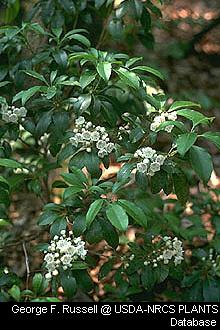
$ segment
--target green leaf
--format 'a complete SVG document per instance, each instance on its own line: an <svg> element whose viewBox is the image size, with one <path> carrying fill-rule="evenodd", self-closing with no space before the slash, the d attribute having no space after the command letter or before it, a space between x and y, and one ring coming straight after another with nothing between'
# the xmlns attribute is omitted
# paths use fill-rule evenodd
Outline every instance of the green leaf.
<svg viewBox="0 0 220 330"><path fill-rule="evenodd" d="M157 131L163 130L164 129L168 126L173 125L178 128L181 132L187 132L187 130L185 126L182 122L178 121L166 121L162 123L161 123L156 130Z"/></svg>
<svg viewBox="0 0 220 330"><path fill-rule="evenodd" d="M10 202L8 190L3 189L5 188L0 187L0 203L2 203L6 205L7 206L11 205L10 204Z"/></svg>
<svg viewBox="0 0 220 330"><path fill-rule="evenodd" d="M40 74L34 71L30 70L23 70L24 73L39 80L43 82L47 85L49 84L47 82L43 75Z"/></svg>
<svg viewBox="0 0 220 330"><path fill-rule="evenodd" d="M47 33L40 24L36 23L32 23L31 25L30 23L30 29L31 29L43 35L47 35Z"/></svg>
<svg viewBox="0 0 220 330"><path fill-rule="evenodd" d="M55 220L51 226L50 231L50 233L52 237L56 235L60 235L61 231L66 229L67 223L66 217L61 217L61 216L59 217Z"/></svg>
<svg viewBox="0 0 220 330"><path fill-rule="evenodd" d="M39 138L41 136L46 132L48 128L52 121L52 112L50 111L43 113L38 121L37 125L36 126L34 134Z"/></svg>
<svg viewBox="0 0 220 330"><path fill-rule="evenodd" d="M99 199L95 201L90 205L90 206L86 215L86 224L88 228L94 220L97 215L101 209L103 205L104 201L103 199Z"/></svg>
<svg viewBox="0 0 220 330"><path fill-rule="evenodd" d="M87 263L82 261L74 261L72 267L73 270L78 270L87 269L88 267Z"/></svg>
<svg viewBox="0 0 220 330"><path fill-rule="evenodd" d="M83 73L80 78L79 82L82 89L86 88L92 81L94 81L97 75L97 74L92 71L87 71Z"/></svg>
<svg viewBox="0 0 220 330"><path fill-rule="evenodd" d="M127 229L128 225L128 217L123 208L119 205L115 203L108 205L107 209L106 210L106 214L108 219L111 223L113 226L122 231L124 231Z"/></svg>
<svg viewBox="0 0 220 330"><path fill-rule="evenodd" d="M18 0L13 0L15 1L8 2L7 8L4 14L4 22L7 24L11 23L17 16L19 12L20 8L20 1Z"/></svg>
<svg viewBox="0 0 220 330"><path fill-rule="evenodd" d="M72 35L68 37L68 39L72 39L76 40L85 46L89 48L91 45L90 41L85 36L78 34L72 34Z"/></svg>
<svg viewBox="0 0 220 330"><path fill-rule="evenodd" d="M86 229L86 220L84 215L77 215L75 219L74 220L73 225L73 229L72 229L75 236L79 236L83 234Z"/></svg>
<svg viewBox="0 0 220 330"><path fill-rule="evenodd" d="M38 224L43 226L44 225L48 225L54 222L59 216L57 213L49 212L43 212L39 218L38 220Z"/></svg>
<svg viewBox="0 0 220 330"><path fill-rule="evenodd" d="M120 206L125 210L128 215L132 217L135 221L136 222L141 226L145 228L147 228L147 221L146 216L142 209L135 204L135 203L125 200L120 199L117 201Z"/></svg>
<svg viewBox="0 0 220 330"><path fill-rule="evenodd" d="M95 0L95 7L98 9L107 1L105 0Z"/></svg>
<svg viewBox="0 0 220 330"><path fill-rule="evenodd" d="M118 74L118 75L120 79L124 84L129 86L135 89L138 89L140 85L140 79L135 73L128 70L124 68L118 68L120 69L114 71Z"/></svg>
<svg viewBox="0 0 220 330"><path fill-rule="evenodd" d="M7 185L8 187L9 185L9 184L7 180L2 176L0 174L0 182L1 182ZM0 158L0 160L1 160L1 159Z"/></svg>
<svg viewBox="0 0 220 330"><path fill-rule="evenodd" d="M183 205L187 202L189 194L189 185L187 180L184 174L179 174L175 173L173 176L173 180L175 192L177 196L178 200L180 200L180 201Z"/></svg>
<svg viewBox="0 0 220 330"><path fill-rule="evenodd" d="M201 135L200 136L205 138L211 141L212 142L220 149L220 133L216 132L206 132Z"/></svg>
<svg viewBox="0 0 220 330"><path fill-rule="evenodd" d="M192 110L186 110L182 109L184 110L178 110L177 113L180 116L182 116L192 121L194 127L198 125L199 124L207 124L215 118L213 117L208 118L199 112Z"/></svg>
<svg viewBox="0 0 220 330"><path fill-rule="evenodd" d="M166 185L167 177L167 173L164 171L160 170L160 171L155 173L154 176L152 176L150 180L151 184L151 190L153 194L156 194L160 192Z"/></svg>
<svg viewBox="0 0 220 330"><path fill-rule="evenodd" d="M22 91L18 93L14 96L12 101L13 103L19 100L20 98L22 101L22 105L24 106L26 102L38 92L40 92L42 90L42 86L35 86L28 89L29 90Z"/></svg>
<svg viewBox="0 0 220 330"><path fill-rule="evenodd" d="M148 266L145 266L143 271L141 275L141 281L144 288L148 290L152 290L152 289L156 282L156 277L154 272L152 268Z"/></svg>
<svg viewBox="0 0 220 330"><path fill-rule="evenodd" d="M33 278L32 284L33 290L34 291L36 295L40 295L42 293L41 290L42 292L43 277L41 273L36 273Z"/></svg>
<svg viewBox="0 0 220 330"><path fill-rule="evenodd" d="M112 67L111 63L105 62L102 62L98 63L96 68L98 73L103 80L107 82L109 79L111 75L111 71Z"/></svg>
<svg viewBox="0 0 220 330"><path fill-rule="evenodd" d="M0 166L12 168L22 168L20 169L24 168L24 166L16 161L11 159L5 159L1 158L0 161Z"/></svg>
<svg viewBox="0 0 220 330"><path fill-rule="evenodd" d="M161 79L162 80L164 80L164 78L162 74L157 70L147 66L138 66L134 67L130 70L134 71L133 70L137 71L135 70L140 71L144 71L150 73L155 76Z"/></svg>
<svg viewBox="0 0 220 330"><path fill-rule="evenodd" d="M81 187L82 189L85 188L82 181L79 178L79 177L72 173L65 173L61 174L61 175L67 183L72 184L70 185Z"/></svg>
<svg viewBox="0 0 220 330"><path fill-rule="evenodd" d="M89 291L93 290L94 286L93 282L90 277L87 271L85 270L75 270L74 269L73 274L76 279L77 285L81 291L82 290L84 292L91 292Z"/></svg>
<svg viewBox="0 0 220 330"><path fill-rule="evenodd" d="M176 101L174 102L173 102L171 106L170 106L168 111L174 111L185 108L191 108L193 107L200 108L202 107L198 104L190 101Z"/></svg>
<svg viewBox="0 0 220 330"><path fill-rule="evenodd" d="M86 232L86 242L87 240L90 244L94 244L100 242L102 239L103 241L103 234L102 227L101 227L99 219L95 219L92 223L90 227Z"/></svg>
<svg viewBox="0 0 220 330"><path fill-rule="evenodd" d="M68 143L59 153L58 157L57 158L58 164L59 164L64 160L68 158L73 155L74 151L72 144Z"/></svg>
<svg viewBox="0 0 220 330"><path fill-rule="evenodd" d="M111 271L112 271L114 264L114 260L110 260L106 262L102 265L102 266L99 273L99 278L102 279L107 276L110 272Z"/></svg>
<svg viewBox="0 0 220 330"><path fill-rule="evenodd" d="M21 297L21 293L20 289L17 285L13 285L11 289L8 290L8 292L12 297L15 301L19 302Z"/></svg>
<svg viewBox="0 0 220 330"><path fill-rule="evenodd" d="M191 165L201 180L205 183L207 183L209 180L211 176L213 169L212 157L211 156L206 150L202 148L197 146L193 146L190 150L189 152L189 156Z"/></svg>
<svg viewBox="0 0 220 330"><path fill-rule="evenodd" d="M3 227L11 225L11 223L7 220L0 218L0 228ZM1 203L1 199L0 201Z"/></svg>
<svg viewBox="0 0 220 330"><path fill-rule="evenodd" d="M67 66L68 61L68 57L67 53L63 50L58 50L53 53L53 57L56 63L60 66L62 70L65 70Z"/></svg>
<svg viewBox="0 0 220 330"><path fill-rule="evenodd" d="M122 181L127 179L130 178L131 174L131 171L135 168L136 164L128 163L126 164L124 164L120 169L117 174L117 179L118 181Z"/></svg>
<svg viewBox="0 0 220 330"><path fill-rule="evenodd" d="M66 275L64 272L61 277L61 284L64 290L64 293L67 298L71 299L75 296L77 288L76 281L76 279L70 275Z"/></svg>
<svg viewBox="0 0 220 330"><path fill-rule="evenodd" d="M186 155L185 154L192 146L196 141L197 139L197 134L192 132L188 133L186 133L179 136L176 141L177 149L178 153L182 156Z"/></svg>
<svg viewBox="0 0 220 330"><path fill-rule="evenodd" d="M64 190L63 197L64 200L82 191L85 187L81 185L76 185L69 187Z"/></svg>
<svg viewBox="0 0 220 330"><path fill-rule="evenodd" d="M220 302L220 288L217 281L213 279L206 279L203 283L203 293L204 301L207 302Z"/></svg>
<svg viewBox="0 0 220 330"><path fill-rule="evenodd" d="M2 81L4 82L0 82L0 88L5 86L9 84L10 83L12 82L9 81Z"/></svg>
<svg viewBox="0 0 220 330"><path fill-rule="evenodd" d="M119 244L119 237L117 232L114 226L106 219L101 219L99 222L100 225L102 230L103 235L103 239L105 239L105 240L109 245L115 249L116 249Z"/></svg>

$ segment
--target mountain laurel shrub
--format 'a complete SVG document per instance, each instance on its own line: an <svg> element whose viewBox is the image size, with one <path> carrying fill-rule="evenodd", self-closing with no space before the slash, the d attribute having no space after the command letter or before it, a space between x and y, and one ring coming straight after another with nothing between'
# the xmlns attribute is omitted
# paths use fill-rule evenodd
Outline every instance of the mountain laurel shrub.
<svg viewBox="0 0 220 330"><path fill-rule="evenodd" d="M136 27L136 36L141 40L150 40L151 15L150 10L160 16L160 10L150 2L125 1L116 6L112 1L66 1L37 1L29 14L31 19L14 26L7 15L7 24L0 27L0 53L2 59L0 69L0 246L1 253L10 241L11 222L9 209L13 194L22 192L35 194L42 202L42 211L36 221L41 231L48 232L48 241L43 241L38 245L42 258L41 272L27 269L27 280L20 278L5 266L3 257L0 272L0 301L59 301L58 287L63 287L64 299L73 300L77 292L83 292L91 297L98 293L97 284L92 280L90 271L99 266L98 280L103 284L105 294L103 300L122 301L142 300L153 301L162 295L171 300L219 301L220 284L219 233L218 215L219 211L219 192L216 188L212 193L216 198L212 199L207 192L200 196L190 196L190 185L207 185L213 170L212 157L201 143L207 139L220 148L220 135L210 129L214 118L203 114L199 105L193 102L174 100L160 88L163 75L157 70L142 63L142 58L129 56L122 52L100 50L100 46L106 43L106 38L120 38L128 44L129 26ZM98 47L91 41L86 28L91 28L94 17L100 10L105 18L100 24ZM211 221L215 231L213 240L209 241L201 219L204 213L211 213ZM187 201L191 202L191 214L187 216L187 225L182 227ZM33 21L34 16L39 15L41 23ZM195 237L199 237L202 244L194 244ZM177 199L166 199L171 194L175 194ZM23 243L25 255L30 254ZM133 25L126 24L127 20L133 20Z"/></svg>

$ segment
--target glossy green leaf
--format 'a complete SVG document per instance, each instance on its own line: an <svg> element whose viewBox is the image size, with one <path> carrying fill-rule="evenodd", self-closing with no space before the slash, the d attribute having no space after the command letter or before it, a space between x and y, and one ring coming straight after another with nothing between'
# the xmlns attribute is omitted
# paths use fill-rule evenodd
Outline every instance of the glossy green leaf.
<svg viewBox="0 0 220 330"><path fill-rule="evenodd" d="M140 85L140 79L135 73L128 70L124 68L118 68L120 69L114 71L118 74L118 75L120 79L124 84L129 86L135 89L138 89Z"/></svg>
<svg viewBox="0 0 220 330"><path fill-rule="evenodd" d="M197 146L193 146L190 150L189 154L190 160L190 162L192 167L199 177L204 183L207 183L211 176L213 169L212 157L211 156L206 150L202 148Z"/></svg>
<svg viewBox="0 0 220 330"><path fill-rule="evenodd" d="M176 141L177 149L178 153L182 156L186 155L185 154L192 146L196 141L197 139L197 134L192 132L188 133L186 133L179 136Z"/></svg>
<svg viewBox="0 0 220 330"><path fill-rule="evenodd" d="M105 62L101 62L97 64L97 71L101 78L107 82L109 79L111 75L111 71L112 67L111 63Z"/></svg>
<svg viewBox="0 0 220 330"><path fill-rule="evenodd" d="M106 210L106 215L108 219L114 227L122 231L124 231L127 229L128 225L128 217L126 213L123 208L119 205L115 203L108 205L107 209Z"/></svg>
<svg viewBox="0 0 220 330"><path fill-rule="evenodd" d="M141 208L139 207L133 202L125 200L120 199L116 202L126 211L126 213L134 219L134 221L142 227L145 228L147 228L147 219L145 214Z"/></svg>
<svg viewBox="0 0 220 330"><path fill-rule="evenodd" d="M90 206L86 215L86 224L88 228L94 220L97 215L100 211L104 203L104 200L102 199L98 199L94 201Z"/></svg>

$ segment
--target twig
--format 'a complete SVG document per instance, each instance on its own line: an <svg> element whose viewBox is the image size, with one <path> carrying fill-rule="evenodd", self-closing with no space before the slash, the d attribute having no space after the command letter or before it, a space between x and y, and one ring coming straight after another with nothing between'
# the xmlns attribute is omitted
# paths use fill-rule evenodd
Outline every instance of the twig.
<svg viewBox="0 0 220 330"><path fill-rule="evenodd" d="M29 285L30 269L29 264L29 260L26 248L25 241L23 241L22 244L23 249L25 258L26 269L27 273L26 280L26 290L28 290Z"/></svg>

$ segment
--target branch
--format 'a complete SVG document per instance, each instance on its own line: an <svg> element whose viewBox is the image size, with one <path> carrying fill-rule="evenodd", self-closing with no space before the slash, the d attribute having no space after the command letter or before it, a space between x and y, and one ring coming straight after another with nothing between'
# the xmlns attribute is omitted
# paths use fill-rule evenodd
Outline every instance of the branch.
<svg viewBox="0 0 220 330"><path fill-rule="evenodd" d="M30 269L29 264L29 260L26 248L25 241L23 241L22 244L23 249L25 258L26 269L27 273L26 280L26 290L28 290L29 285Z"/></svg>

